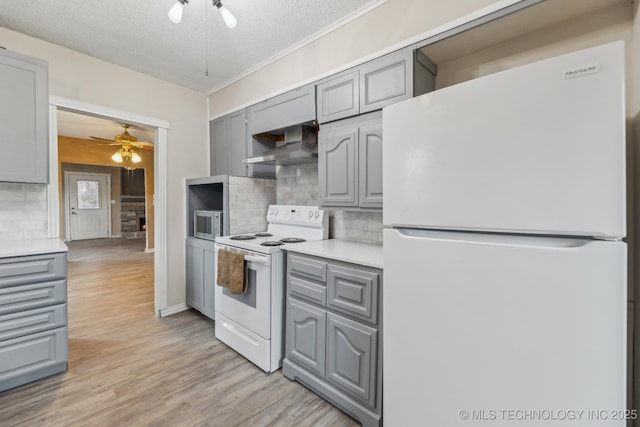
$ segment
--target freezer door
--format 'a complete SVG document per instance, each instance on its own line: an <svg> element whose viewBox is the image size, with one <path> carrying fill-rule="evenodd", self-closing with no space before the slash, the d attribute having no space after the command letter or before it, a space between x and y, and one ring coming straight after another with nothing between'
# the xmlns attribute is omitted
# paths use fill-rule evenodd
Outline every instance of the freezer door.
<svg viewBox="0 0 640 427"><path fill-rule="evenodd" d="M547 426L551 416L564 416L561 411L573 410L576 418L558 423L564 425L624 426L624 421L614 419L625 408L626 284L626 245L622 242L534 237L524 238L466 233L404 231L384 229L385 285L383 289L384 424L394 426L472 426L488 419L491 426Z"/></svg>
<svg viewBox="0 0 640 427"><path fill-rule="evenodd" d="M618 42L519 67L439 90L383 109L383 182L384 224L433 228L504 231L543 234L623 237L625 232L625 142L624 63L624 44Z"/></svg>

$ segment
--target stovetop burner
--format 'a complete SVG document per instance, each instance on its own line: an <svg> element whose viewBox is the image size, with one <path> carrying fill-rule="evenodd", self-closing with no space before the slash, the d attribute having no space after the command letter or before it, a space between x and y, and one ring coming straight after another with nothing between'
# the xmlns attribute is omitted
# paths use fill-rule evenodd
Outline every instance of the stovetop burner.
<svg viewBox="0 0 640 427"><path fill-rule="evenodd" d="M283 245L283 243L279 241L266 241L259 244L262 246L278 246Z"/></svg>
<svg viewBox="0 0 640 427"><path fill-rule="evenodd" d="M273 236L273 234L266 232L260 232L253 235L256 237L269 237Z"/></svg>
<svg viewBox="0 0 640 427"><path fill-rule="evenodd" d="M279 241L282 243L296 243L305 242L306 240L307 239L292 237L288 238L284 238Z"/></svg>
<svg viewBox="0 0 640 427"><path fill-rule="evenodd" d="M256 239L256 237L251 235L237 235L229 237L232 240L249 240Z"/></svg>

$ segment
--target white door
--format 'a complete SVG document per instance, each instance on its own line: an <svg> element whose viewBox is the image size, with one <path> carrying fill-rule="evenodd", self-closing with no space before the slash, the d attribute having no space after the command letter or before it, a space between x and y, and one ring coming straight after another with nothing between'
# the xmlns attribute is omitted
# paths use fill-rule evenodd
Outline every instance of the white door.
<svg viewBox="0 0 640 427"><path fill-rule="evenodd" d="M67 185L67 212L69 235L70 240L77 240L101 238L108 238L110 230L110 175L103 174L85 173L65 172L65 181Z"/></svg>
<svg viewBox="0 0 640 427"><path fill-rule="evenodd" d="M620 237L625 236L625 148L624 47L622 41L534 63L445 88L383 109L383 130L384 224L425 228L508 231L518 233Z"/></svg>
<svg viewBox="0 0 640 427"><path fill-rule="evenodd" d="M560 410L584 410L583 418L568 425L624 426L624 421L615 421L608 411L606 420L589 421L587 410L595 408L625 409L626 363L626 243L583 239L505 236L464 233L384 229L384 245L383 329L384 335L384 421L387 426L476 426L484 422L494 426L545 426L554 421L508 418L525 415L499 411L536 410L541 417L547 417L552 410L557 417Z"/></svg>

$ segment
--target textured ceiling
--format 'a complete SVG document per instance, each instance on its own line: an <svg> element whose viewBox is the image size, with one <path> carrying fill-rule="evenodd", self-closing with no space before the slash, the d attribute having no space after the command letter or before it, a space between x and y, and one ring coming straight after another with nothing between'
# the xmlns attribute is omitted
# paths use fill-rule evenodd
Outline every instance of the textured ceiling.
<svg viewBox="0 0 640 427"><path fill-rule="evenodd" d="M0 0L0 26L79 51L97 58L120 65L199 91L208 92L220 87L309 37L376 4L381 4L381 0L222 0L225 7L235 15L239 24L233 29L228 29L211 0L191 0L185 5L182 23L177 25L169 21L167 13L176 0Z"/></svg>

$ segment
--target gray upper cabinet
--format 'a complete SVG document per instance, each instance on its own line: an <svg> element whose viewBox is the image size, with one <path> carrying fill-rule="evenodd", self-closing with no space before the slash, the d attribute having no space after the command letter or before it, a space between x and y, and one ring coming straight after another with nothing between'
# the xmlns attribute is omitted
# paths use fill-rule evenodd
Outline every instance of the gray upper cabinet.
<svg viewBox="0 0 640 427"><path fill-rule="evenodd" d="M381 111L323 125L320 129L318 142L319 146L319 167L318 171L321 206L326 207L338 207L369 208L378 209L382 207L382 120Z"/></svg>
<svg viewBox="0 0 640 427"><path fill-rule="evenodd" d="M243 109L211 121L210 122L210 176L221 175L246 176L252 176L250 171L247 165L243 164L242 160L248 157L247 149L248 145L246 110Z"/></svg>
<svg viewBox="0 0 640 427"><path fill-rule="evenodd" d="M242 160L247 157L247 128L246 111L244 109L228 115L229 161L229 174L235 176L247 176L247 166L242 163Z"/></svg>
<svg viewBox="0 0 640 427"><path fill-rule="evenodd" d="M356 115L360 113L359 96L359 72L357 70L335 76L317 85L316 90L317 112L317 122L324 123Z"/></svg>
<svg viewBox="0 0 640 427"><path fill-rule="evenodd" d="M411 46L375 59L347 71L331 76L319 81L316 86L317 118L318 123L326 123L369 112L379 110L388 105L434 90L437 67L423 54Z"/></svg>
<svg viewBox="0 0 640 427"><path fill-rule="evenodd" d="M322 206L331 206L354 207L358 206L356 179L358 175L358 161L357 154L358 132L357 127L345 126L327 126L319 131L319 188Z"/></svg>
<svg viewBox="0 0 640 427"><path fill-rule="evenodd" d="M0 158L0 181L31 183L48 183L48 64L44 61L0 49L0 148L3 154Z"/></svg>
<svg viewBox="0 0 640 427"><path fill-rule="evenodd" d="M367 208L382 208L383 183L382 180L382 126L381 119L374 119L371 124L363 124L359 129L358 139L359 171L359 206Z"/></svg>
<svg viewBox="0 0 640 427"><path fill-rule="evenodd" d="M228 118L226 116L210 121L210 136L211 140L210 155L210 173L212 176L229 174L229 164L228 149L229 145L228 134Z"/></svg>
<svg viewBox="0 0 640 427"><path fill-rule="evenodd" d="M292 90L248 107L249 133L253 135L280 129L293 125L314 121L316 118L315 85L311 84Z"/></svg>
<svg viewBox="0 0 640 427"><path fill-rule="evenodd" d="M360 114L377 110L396 102L413 97L413 66L412 62L413 54L413 49L404 49L363 64L360 68Z"/></svg>

